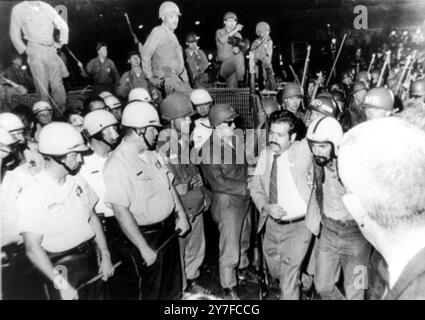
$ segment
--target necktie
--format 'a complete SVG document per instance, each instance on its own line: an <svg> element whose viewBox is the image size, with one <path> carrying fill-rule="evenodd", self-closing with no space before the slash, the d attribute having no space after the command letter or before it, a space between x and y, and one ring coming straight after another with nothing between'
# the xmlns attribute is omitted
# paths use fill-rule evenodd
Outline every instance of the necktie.
<svg viewBox="0 0 425 320"><path fill-rule="evenodd" d="M274 154L274 155L270 177L269 192L269 203L274 204L276 204L278 201L277 179L277 160L280 155L281 154Z"/></svg>

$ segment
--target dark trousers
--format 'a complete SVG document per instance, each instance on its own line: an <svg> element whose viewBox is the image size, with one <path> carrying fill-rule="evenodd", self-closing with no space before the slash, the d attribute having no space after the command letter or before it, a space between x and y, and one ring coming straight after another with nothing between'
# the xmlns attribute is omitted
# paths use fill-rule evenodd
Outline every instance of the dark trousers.
<svg viewBox="0 0 425 320"><path fill-rule="evenodd" d="M139 298L139 279L134 261L131 242L123 234L115 217L102 218L102 223L111 257L112 264L115 264L120 261L121 265L116 268L113 277L109 278L105 285L106 285L105 294L105 299L116 300L134 300Z"/></svg>
<svg viewBox="0 0 425 320"><path fill-rule="evenodd" d="M2 255L4 256L2 259L2 288L1 286L3 300L45 300L46 297L43 286L43 277L26 256L24 246L15 244L11 244L2 248Z"/></svg>
<svg viewBox="0 0 425 320"><path fill-rule="evenodd" d="M97 275L98 275L99 270L97 254L93 239L85 242L76 247L66 251L58 253L48 253L52 263L58 272L58 273L63 275L74 289L78 289L82 285ZM78 291L79 300L98 300L103 299L103 294L104 288L102 279L79 290ZM56 300L60 299L60 294L59 290L55 288L54 284L50 280L45 283L50 300Z"/></svg>
<svg viewBox="0 0 425 320"><path fill-rule="evenodd" d="M178 237L169 242L163 249L157 253L157 259L155 263L148 267L144 265L144 261L138 249L133 246L133 255L140 278L140 300L173 300L180 299L182 294L182 275L180 253ZM148 226L139 226L140 230L148 245L155 250L167 239L172 235L175 230L175 216L173 214L162 222Z"/></svg>

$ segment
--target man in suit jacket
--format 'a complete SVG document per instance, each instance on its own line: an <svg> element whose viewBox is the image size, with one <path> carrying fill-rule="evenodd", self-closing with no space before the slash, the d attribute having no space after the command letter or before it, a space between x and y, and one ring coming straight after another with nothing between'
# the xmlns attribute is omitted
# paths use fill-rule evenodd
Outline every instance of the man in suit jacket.
<svg viewBox="0 0 425 320"><path fill-rule="evenodd" d="M359 225L361 231L365 237L382 255L388 266L388 287L383 297L385 300L425 299L425 217L424 213L425 203L425 134L401 120L394 118L387 118L368 121L357 126L348 132L340 145L338 167L342 181L347 190L344 200L345 205Z"/></svg>
<svg viewBox="0 0 425 320"><path fill-rule="evenodd" d="M287 300L295 300L300 298L299 280L302 263L307 253L313 233L317 236L320 226L320 217L319 210L311 184L312 179L311 175L313 163L306 140L295 141L297 133L297 119L293 114L285 110L272 113L269 135L269 145L260 155L254 175L251 180L249 189L253 200L260 214L258 233L266 226L263 247L265 259L272 276L280 280L281 293L280 298Z"/></svg>

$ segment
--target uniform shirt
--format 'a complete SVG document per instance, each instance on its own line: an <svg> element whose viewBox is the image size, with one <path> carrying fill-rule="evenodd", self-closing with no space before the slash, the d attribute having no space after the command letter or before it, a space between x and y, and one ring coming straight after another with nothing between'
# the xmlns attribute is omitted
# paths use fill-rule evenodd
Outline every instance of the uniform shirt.
<svg viewBox="0 0 425 320"><path fill-rule="evenodd" d="M339 180L338 175L336 171L331 171L325 166L325 181L323 184L323 212L325 216L334 220L337 220L345 222L353 219L343 203L342 198L346 192L344 188Z"/></svg>
<svg viewBox="0 0 425 320"><path fill-rule="evenodd" d="M181 77L183 81L188 81L187 73L184 66L183 51L175 34L164 25L163 24L156 27L152 30L145 43L142 52L142 64L143 70L148 80L155 76L159 78L169 77L173 74Z"/></svg>
<svg viewBox="0 0 425 320"><path fill-rule="evenodd" d="M226 29L225 27L221 29L218 29L216 32L217 58L217 60L222 62L229 58L233 56L232 46L228 43L229 34ZM242 39L241 33L237 32L232 36L241 38Z"/></svg>
<svg viewBox="0 0 425 320"><path fill-rule="evenodd" d="M92 78L94 84L110 85L114 85L119 82L120 77L115 65L113 61L107 58L102 62L98 56L89 62L86 67L86 71Z"/></svg>
<svg viewBox="0 0 425 320"><path fill-rule="evenodd" d="M203 117L205 118L200 118L196 120L195 121L195 127L192 134L194 143L194 147L199 150L208 139L211 135L213 131L210 124L208 117Z"/></svg>
<svg viewBox="0 0 425 320"><path fill-rule="evenodd" d="M284 152L277 160L277 175L278 204L286 211L287 215L283 217L285 220L289 220L305 216L307 207L306 203L300 194L292 176L290 169L291 164L288 158L288 152Z"/></svg>
<svg viewBox="0 0 425 320"><path fill-rule="evenodd" d="M24 150L23 154L26 161L25 163L21 165L30 175L34 175L39 173L43 169L45 161L44 160L43 156L39 153L37 144L32 142L28 142L28 147Z"/></svg>
<svg viewBox="0 0 425 320"><path fill-rule="evenodd" d="M124 138L120 145L111 154L105 164L104 171L104 176L106 188L105 201L107 205L115 204L127 207L135 219L138 225L148 225L160 222L166 218L173 212L175 205L173 196L171 192L171 187L172 175L166 166L164 161L156 151L144 151L143 157L139 156L130 144Z"/></svg>
<svg viewBox="0 0 425 320"><path fill-rule="evenodd" d="M268 67L271 68L271 64L273 51L273 42L269 37L268 39L263 41L262 39L258 38L253 42L253 43L251 47L253 51L254 55L254 61L256 64L259 60L260 61L262 62L264 67Z"/></svg>
<svg viewBox="0 0 425 320"><path fill-rule="evenodd" d="M63 45L68 43L68 36L69 30L67 24L60 16L55 9L45 2L39 1L39 8L38 10L29 4L27 0L14 6L11 13L10 32L11 40L19 54L21 54L26 50L26 46L22 39L21 30L25 39L28 40L28 44L34 43L46 46L50 46L54 44L53 32L56 27L60 32L60 41Z"/></svg>
<svg viewBox="0 0 425 320"><path fill-rule="evenodd" d="M57 184L44 170L31 180L18 199L18 207L20 215L20 224L22 232L31 232L43 236L41 245L47 252L62 252L73 248L94 237L95 233L90 223L90 213L99 199L80 175L75 176L67 175L64 185Z"/></svg>
<svg viewBox="0 0 425 320"><path fill-rule="evenodd" d="M124 73L120 80L119 86L117 89L117 95L123 97L127 97L130 91L135 88L144 88L148 90L148 83L142 70L140 74L136 74L136 72L132 69Z"/></svg>
<svg viewBox="0 0 425 320"><path fill-rule="evenodd" d="M99 200L96 205L95 210L97 214L103 214L107 217L110 217L114 215L112 209L105 205L104 201L105 193L105 184L103 174L103 170L107 157L102 157L95 153L84 157L84 163L79 173L87 182L99 198Z"/></svg>
<svg viewBox="0 0 425 320"><path fill-rule="evenodd" d="M207 68L208 68L209 64L208 60L203 50L199 49L195 51L189 48L185 48L186 56L186 60L190 69L193 79L194 79L198 78L200 74L204 73Z"/></svg>

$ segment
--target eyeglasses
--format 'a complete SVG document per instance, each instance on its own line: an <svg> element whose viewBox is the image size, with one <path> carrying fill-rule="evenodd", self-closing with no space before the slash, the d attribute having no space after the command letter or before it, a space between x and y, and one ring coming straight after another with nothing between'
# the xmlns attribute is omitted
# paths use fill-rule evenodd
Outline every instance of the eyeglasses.
<svg viewBox="0 0 425 320"><path fill-rule="evenodd" d="M229 127L230 127L235 123L234 120L233 120L226 122Z"/></svg>

